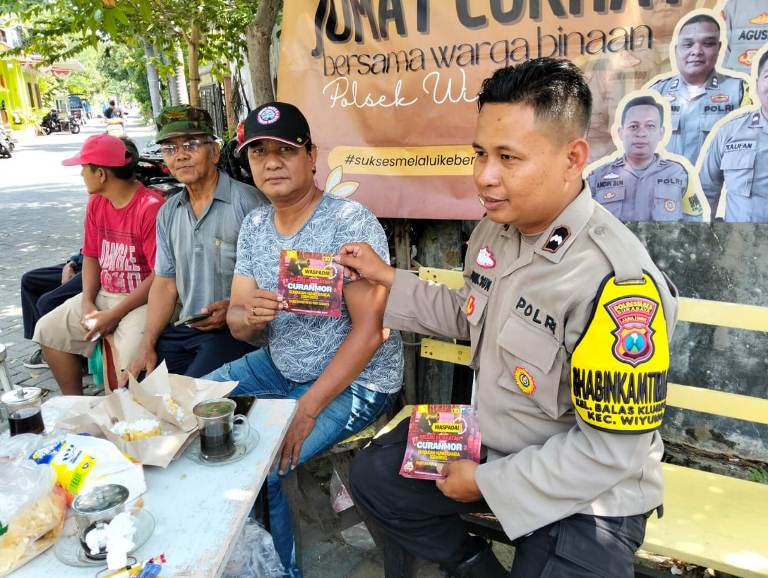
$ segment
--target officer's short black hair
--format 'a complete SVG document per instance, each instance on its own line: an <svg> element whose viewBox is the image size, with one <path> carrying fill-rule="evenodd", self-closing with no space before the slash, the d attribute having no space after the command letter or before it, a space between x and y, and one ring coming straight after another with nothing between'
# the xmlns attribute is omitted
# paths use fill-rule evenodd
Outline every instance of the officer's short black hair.
<svg viewBox="0 0 768 578"><path fill-rule="evenodd" d="M762 70L768 61L768 50L762 54L762 55L759 60L757 68L757 76L759 76L760 75Z"/></svg>
<svg viewBox="0 0 768 578"><path fill-rule="evenodd" d="M697 14L684 22L679 30L680 34L684 28L689 25L702 22L706 22L714 24L717 29L719 35L720 31L720 24L715 17L706 14Z"/></svg>
<svg viewBox="0 0 768 578"><path fill-rule="evenodd" d="M663 107L656 99L651 96L640 96L631 99L627 102L622 111L621 125L624 126L627 113L631 108L639 106L652 106L658 110L660 122L660 126L663 126L664 122L664 111Z"/></svg>
<svg viewBox="0 0 768 578"><path fill-rule="evenodd" d="M592 104L592 96L586 80L578 67L569 60L545 57L530 60L514 66L497 69L492 76L483 81L478 97L478 109L489 103L526 104L533 108L536 119L546 121L561 127L572 127L572 132L585 137L589 126Z"/></svg>

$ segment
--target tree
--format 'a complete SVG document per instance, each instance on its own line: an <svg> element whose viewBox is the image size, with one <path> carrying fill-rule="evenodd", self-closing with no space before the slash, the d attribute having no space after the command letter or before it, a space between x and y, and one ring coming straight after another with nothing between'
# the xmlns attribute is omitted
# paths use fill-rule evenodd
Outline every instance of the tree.
<svg viewBox="0 0 768 578"><path fill-rule="evenodd" d="M282 4L281 0L260 0L255 16L249 23L246 29L247 49L250 75L252 80L254 101L256 106L274 99L274 94L271 75L270 60L270 48L272 40L272 33Z"/></svg>
<svg viewBox="0 0 768 578"><path fill-rule="evenodd" d="M226 71L230 62L243 63L245 58L243 32L256 15L257 3L253 0L196 0L193 4L187 0L66 0L0 0L0 12L16 13L25 24L27 32L25 51L38 53L49 61L70 57L88 46L96 47L101 42L112 42L133 47L142 46L145 40L150 43L158 60L153 64L161 70L177 63L177 46L182 42L187 48L187 75L190 86L190 104L199 105L199 64L210 63L215 73Z"/></svg>

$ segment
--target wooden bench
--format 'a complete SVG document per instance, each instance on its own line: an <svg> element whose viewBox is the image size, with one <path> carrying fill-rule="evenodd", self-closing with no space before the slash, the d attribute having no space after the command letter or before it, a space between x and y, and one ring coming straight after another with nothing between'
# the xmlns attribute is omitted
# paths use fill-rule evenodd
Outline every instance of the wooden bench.
<svg viewBox="0 0 768 578"><path fill-rule="evenodd" d="M663 518L651 517L648 522L645 539L639 556L645 553L665 556L736 575L748 577L768 577L768 532L765 528L768 518L768 485L664 463L662 467L665 481ZM667 402L669 406L762 424L768 424L768 400L759 398L698 387L669 383ZM680 298L679 321L757 331L768 331L768 307L762 307L686 298ZM470 361L470 347L430 338L421 338L421 357L467 366ZM461 272L427 268L420 268L418 277L454 288L462 287L465 281ZM467 516L474 531L494 539L506 540L500 525L493 516ZM405 408L386 427L394 427L396 419L410 416L410 408Z"/></svg>

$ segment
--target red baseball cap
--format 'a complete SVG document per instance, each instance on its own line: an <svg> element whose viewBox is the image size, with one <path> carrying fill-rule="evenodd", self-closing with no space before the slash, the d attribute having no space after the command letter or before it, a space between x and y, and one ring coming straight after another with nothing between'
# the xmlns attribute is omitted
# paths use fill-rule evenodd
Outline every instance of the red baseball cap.
<svg viewBox="0 0 768 578"><path fill-rule="evenodd" d="M63 166L70 166L90 164L108 167L119 167L127 165L132 161L132 157L128 152L126 146L120 138L106 134L100 134L89 137L84 143L78 155L61 161Z"/></svg>

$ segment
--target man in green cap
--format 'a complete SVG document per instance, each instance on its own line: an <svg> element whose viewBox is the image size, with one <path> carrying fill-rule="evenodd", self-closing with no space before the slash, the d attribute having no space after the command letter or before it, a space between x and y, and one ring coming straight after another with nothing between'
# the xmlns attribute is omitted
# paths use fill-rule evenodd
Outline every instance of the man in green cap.
<svg viewBox="0 0 768 578"><path fill-rule="evenodd" d="M215 138L212 120L207 111L186 105L166 107L156 120L158 132L156 138L170 172L186 188L167 200L157 218L157 251L154 280L150 291L144 335L137 354L128 368L131 373L151 372L159 361L165 360L169 372L199 377L251 351L253 347L232 337L226 322L240 225L250 211L267 202L261 192L217 170L220 148Z"/></svg>

